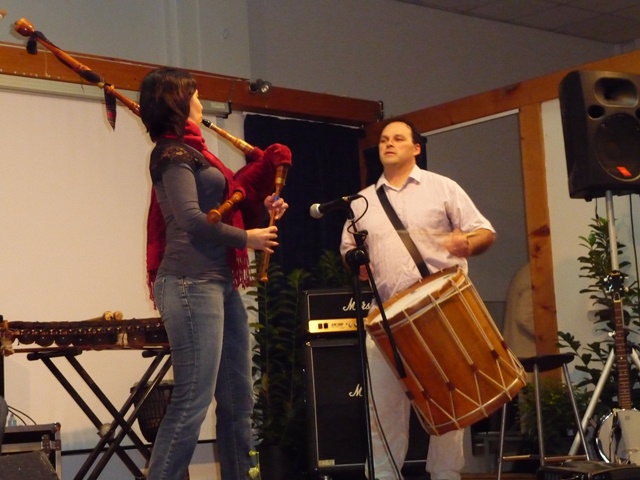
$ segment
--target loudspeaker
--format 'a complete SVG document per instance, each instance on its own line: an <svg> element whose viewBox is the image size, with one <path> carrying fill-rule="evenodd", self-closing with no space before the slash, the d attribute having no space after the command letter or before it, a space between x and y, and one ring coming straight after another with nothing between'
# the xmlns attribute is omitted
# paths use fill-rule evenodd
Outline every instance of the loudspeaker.
<svg viewBox="0 0 640 480"><path fill-rule="evenodd" d="M367 453L367 435L361 377L360 356L357 337L347 338L315 339L307 342L305 349L307 400L308 436L310 471L320 474L342 473L358 470L364 472ZM409 449L403 470L405 474L409 471L417 471L424 472L428 443L428 436L419 423L416 416L412 412Z"/></svg>
<svg viewBox="0 0 640 480"><path fill-rule="evenodd" d="M569 185L570 197L588 200L605 196L608 191L617 195L640 192L640 76L616 72L586 71L572 71L560 83L559 94Z"/></svg>
<svg viewBox="0 0 640 480"><path fill-rule="evenodd" d="M10 454L0 456L0 480L58 480L57 474L46 454L42 451L35 451L26 453Z"/></svg>

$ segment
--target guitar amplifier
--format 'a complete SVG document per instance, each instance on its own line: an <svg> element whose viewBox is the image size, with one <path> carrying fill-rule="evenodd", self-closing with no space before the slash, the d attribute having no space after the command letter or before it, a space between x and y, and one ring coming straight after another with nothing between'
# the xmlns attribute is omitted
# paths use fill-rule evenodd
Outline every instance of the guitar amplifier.
<svg viewBox="0 0 640 480"><path fill-rule="evenodd" d="M357 474L366 470L366 461L368 450L364 395L362 384L362 372L358 337L347 337L313 338L306 342L304 352L306 387L308 466L309 471L329 479L336 473L336 478L365 479ZM412 409L410 423L408 451L402 469L406 479L409 474L417 475L424 474L428 449L429 438Z"/></svg>
<svg viewBox="0 0 640 480"><path fill-rule="evenodd" d="M357 318L356 305L352 289L348 287L327 289L311 289L303 291L302 320L305 325L308 335L312 337L320 337L342 335L355 335L357 331ZM373 299L373 293L369 287L362 289L361 298L363 317L367 315Z"/></svg>
<svg viewBox="0 0 640 480"><path fill-rule="evenodd" d="M640 467L632 464L615 464L598 461L570 461L557 466L546 465L539 468L536 476L537 480L636 480L640 479Z"/></svg>

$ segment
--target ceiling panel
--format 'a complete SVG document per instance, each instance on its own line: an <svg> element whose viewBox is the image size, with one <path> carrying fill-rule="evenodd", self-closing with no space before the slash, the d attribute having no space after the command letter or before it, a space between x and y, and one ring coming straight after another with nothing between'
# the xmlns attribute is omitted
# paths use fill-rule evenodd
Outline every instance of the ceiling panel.
<svg viewBox="0 0 640 480"><path fill-rule="evenodd" d="M395 0L402 2L464 15L507 23L612 44L621 44L640 39L640 2L636 0Z"/></svg>

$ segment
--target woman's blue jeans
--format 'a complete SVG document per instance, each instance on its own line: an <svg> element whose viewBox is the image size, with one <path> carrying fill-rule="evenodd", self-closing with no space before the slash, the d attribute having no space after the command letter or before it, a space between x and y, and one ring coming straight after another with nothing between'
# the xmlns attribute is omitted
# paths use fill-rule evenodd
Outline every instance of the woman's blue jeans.
<svg viewBox="0 0 640 480"><path fill-rule="evenodd" d="M247 314L240 295L230 283L171 276L164 276L157 279L154 286L154 295L170 342L174 379L172 397L154 442L147 480L183 480L198 441L200 430L215 392L216 403L216 433L222 480L246 480L251 464L249 454L251 447L251 416L253 405L251 367L250 334Z"/></svg>

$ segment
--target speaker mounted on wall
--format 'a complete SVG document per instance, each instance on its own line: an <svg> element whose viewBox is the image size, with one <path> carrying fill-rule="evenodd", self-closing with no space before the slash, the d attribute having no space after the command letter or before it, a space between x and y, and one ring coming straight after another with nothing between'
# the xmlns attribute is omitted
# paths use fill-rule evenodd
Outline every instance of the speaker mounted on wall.
<svg viewBox="0 0 640 480"><path fill-rule="evenodd" d="M605 196L608 191L617 196L640 192L640 76L626 73L597 71L572 71L564 77L560 84L559 95L569 186L570 197L588 200Z"/></svg>

